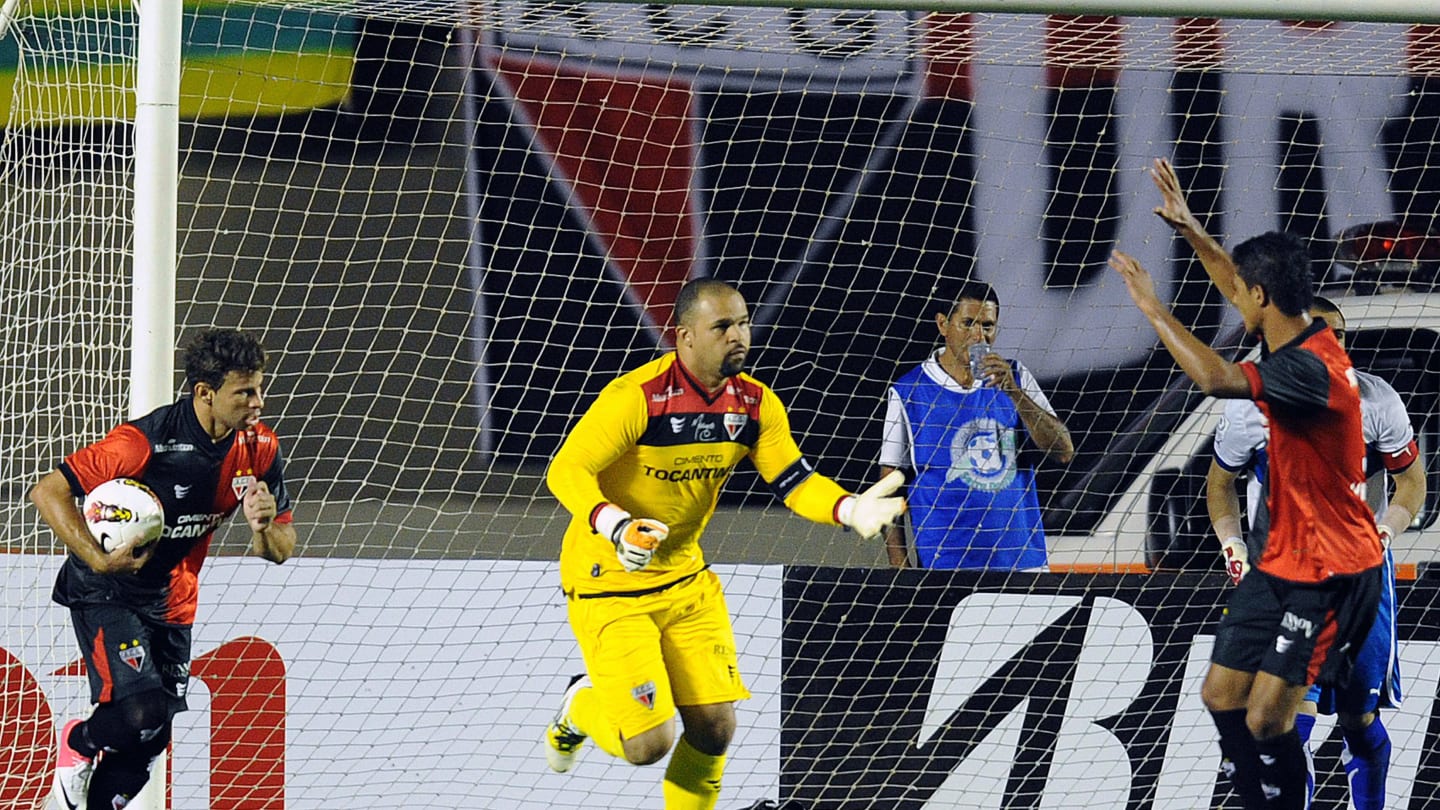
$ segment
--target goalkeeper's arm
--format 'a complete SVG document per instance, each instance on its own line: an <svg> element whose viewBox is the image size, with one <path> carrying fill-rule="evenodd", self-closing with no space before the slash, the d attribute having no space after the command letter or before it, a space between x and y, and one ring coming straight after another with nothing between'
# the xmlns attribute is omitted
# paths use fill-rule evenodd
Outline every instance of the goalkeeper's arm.
<svg viewBox="0 0 1440 810"><path fill-rule="evenodd" d="M892 525L904 511L906 505L903 497L891 497L904 483L903 472L894 471L860 494L849 493L828 477L813 472L808 463L802 457L770 484L789 509L801 516L818 523L840 524L854 530L866 540L877 538L887 526Z"/></svg>
<svg viewBox="0 0 1440 810"><path fill-rule="evenodd" d="M829 478L815 472L813 467L799 451L790 432L788 417L780 400L767 390L761 402L762 433L751 455L757 468L780 500L795 513L816 523L844 525L855 530L865 539L873 539L905 510L904 498L888 497L903 484L903 476L888 477L864 493L853 495Z"/></svg>

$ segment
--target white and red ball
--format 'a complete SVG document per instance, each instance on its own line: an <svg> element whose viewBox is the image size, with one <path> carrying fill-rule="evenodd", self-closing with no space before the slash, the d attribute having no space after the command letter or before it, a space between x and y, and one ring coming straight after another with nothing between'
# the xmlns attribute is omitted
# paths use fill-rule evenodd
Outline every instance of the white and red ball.
<svg viewBox="0 0 1440 810"><path fill-rule="evenodd" d="M102 483L89 492L84 501L82 512L89 531L107 554L124 549L140 549L161 537L164 524L163 506L154 492L138 481L126 478L119 478Z"/></svg>

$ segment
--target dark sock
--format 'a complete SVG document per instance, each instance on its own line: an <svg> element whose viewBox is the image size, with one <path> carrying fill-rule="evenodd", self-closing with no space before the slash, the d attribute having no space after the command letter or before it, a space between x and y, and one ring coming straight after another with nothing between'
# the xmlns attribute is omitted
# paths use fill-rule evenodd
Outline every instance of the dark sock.
<svg viewBox="0 0 1440 810"><path fill-rule="evenodd" d="M137 795L147 782L153 757L128 753L107 752L97 765L90 781L87 806L91 810L112 810L116 805L117 799L123 798L122 806Z"/></svg>
<svg viewBox="0 0 1440 810"><path fill-rule="evenodd" d="M1308 802L1308 791L1307 786L1309 769L1303 744L1297 731L1293 728L1285 734L1254 742L1259 762L1258 774L1262 790L1268 798L1268 807L1274 810L1305 810Z"/></svg>
<svg viewBox="0 0 1440 810"><path fill-rule="evenodd" d="M88 732L88 720L72 727L66 742L71 749L88 759L93 759L101 749L92 741Z"/></svg>
<svg viewBox="0 0 1440 810"><path fill-rule="evenodd" d="M81 740L85 747L76 744L76 733L72 732L69 742L74 749L83 754L93 750L133 750L162 729L170 718L166 695L159 690L152 690L114 702L102 703L94 711L89 719L75 728L84 730Z"/></svg>
<svg viewBox="0 0 1440 810"><path fill-rule="evenodd" d="M1238 709L1224 712L1210 712L1219 732L1221 753L1225 761L1222 766L1234 790L1248 810L1263 810L1266 806L1266 800L1260 786L1258 775L1259 762L1253 738L1246 724L1246 709Z"/></svg>

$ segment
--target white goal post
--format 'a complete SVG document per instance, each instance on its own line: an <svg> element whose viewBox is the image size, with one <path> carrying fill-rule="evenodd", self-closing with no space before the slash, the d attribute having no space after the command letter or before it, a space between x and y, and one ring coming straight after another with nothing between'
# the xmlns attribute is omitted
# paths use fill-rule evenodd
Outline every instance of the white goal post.
<svg viewBox="0 0 1440 810"><path fill-rule="evenodd" d="M135 79L134 264L130 417L138 417L173 400L174 393L175 299L179 148L179 113L183 0L145 0L143 12L139 14Z"/></svg>
<svg viewBox="0 0 1440 810"><path fill-rule="evenodd" d="M1182 808L1224 793L1197 688L1226 581L1214 563L1202 486L1218 409L1182 380L1103 262L1116 246L1142 258L1184 321L1227 352L1242 348L1237 323L1151 210L1148 159L1174 157L1197 210L1227 243L1270 229L1290 229L1312 240L1323 287L1348 316L1355 362L1392 381L1406 402L1427 470L1440 471L1440 6L1417 0L979 0L842 0L656 4L575 0L143 0L137 8L98 0L8 0L0 11L0 481L7 553L0 556L0 722L0 807L40 808L49 788L55 730L88 703L67 613L48 599L62 551L25 498L26 489L68 453L176 395L175 345L196 329L232 325L258 333L272 354L266 417L283 442L302 541L297 559L276 568L249 557L242 530L221 530L203 575L190 711L177 718L173 756L140 809L261 810L427 805L529 810L559 804L637 809L659 804L660 769L632 769L590 748L570 775L546 772L537 741L565 679L580 667L554 568L567 516L542 484L548 458L604 383L669 348L673 294L688 277L721 277L745 293L755 325L750 370L785 399L799 444L819 471L856 490L876 477L886 389L938 347L931 301L962 277L991 283L1002 301L998 350L1024 365L1076 438L1070 465L1032 457L1022 437L1006 463L1034 471L1051 568L1048 573L893 571L883 546L790 515L746 464L734 469L702 546L724 581L751 700L741 704L720 810L791 798L809 810L872 807ZM1390 793L1400 807L1440 801L1440 594L1427 571L1440 541L1434 483L1426 506L1394 545L1402 570L1404 706L1385 715L1396 746ZM1344 800L1338 732L1323 720L1315 737L1322 803Z"/></svg>

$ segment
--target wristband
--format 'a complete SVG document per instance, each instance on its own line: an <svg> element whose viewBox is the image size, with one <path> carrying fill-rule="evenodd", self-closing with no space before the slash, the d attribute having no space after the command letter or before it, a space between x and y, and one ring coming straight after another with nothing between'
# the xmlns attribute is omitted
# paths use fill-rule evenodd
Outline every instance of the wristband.
<svg viewBox="0 0 1440 810"><path fill-rule="evenodd" d="M607 503L594 510L592 524L595 532L613 542L617 528L625 521L632 517L629 512L613 504Z"/></svg>

